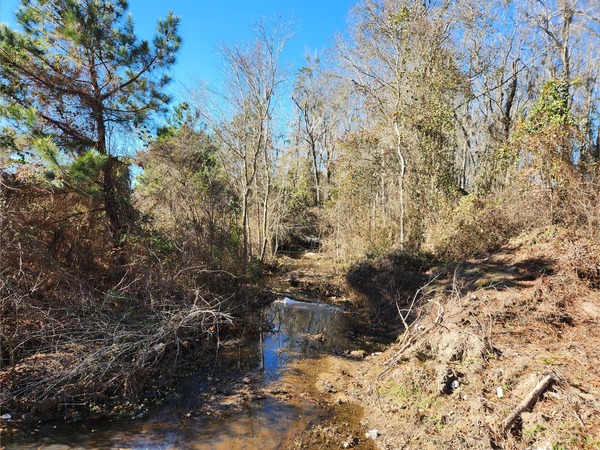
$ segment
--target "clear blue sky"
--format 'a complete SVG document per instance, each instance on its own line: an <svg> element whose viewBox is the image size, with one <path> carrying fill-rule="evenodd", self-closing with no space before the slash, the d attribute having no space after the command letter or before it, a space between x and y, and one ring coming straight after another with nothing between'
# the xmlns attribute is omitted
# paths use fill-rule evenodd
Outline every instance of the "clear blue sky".
<svg viewBox="0 0 600 450"><path fill-rule="evenodd" d="M200 79L214 82L218 80L216 46L220 41L231 42L250 37L252 24L264 16L268 18L279 16L287 20L293 18L296 22L296 34L288 44L284 54L285 61L297 69L302 65L306 51L321 52L331 40L334 33L344 31L348 10L355 4L356 0L166 0L130 0L129 3L138 36L151 39L158 18L162 18L171 10L181 18L181 34L183 42L174 71L174 82L171 88L175 93L181 85L189 85L194 80ZM20 3L18 0L0 0L0 21L14 25L14 12Z"/></svg>

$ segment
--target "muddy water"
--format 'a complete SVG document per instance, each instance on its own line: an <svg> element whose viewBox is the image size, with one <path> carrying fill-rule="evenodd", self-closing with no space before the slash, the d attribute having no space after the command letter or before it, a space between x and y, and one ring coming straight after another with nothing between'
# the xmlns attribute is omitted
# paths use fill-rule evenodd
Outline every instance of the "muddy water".
<svg viewBox="0 0 600 450"><path fill-rule="evenodd" d="M353 332L358 324L353 315L333 306L302 302L284 298L273 303L261 313L261 331L253 338L221 350L211 372L199 372L178 386L177 400L172 401L143 418L134 420L101 420L75 424L57 423L45 425L30 435L2 436L0 445L8 449L126 448L137 449L274 449L289 445L293 436L302 430L322 413L315 399L288 401L276 396L256 393L267 392L276 383L292 383L302 391L301 383L307 383L306 390L310 392L314 378L299 372L298 366L294 362L301 360L315 361L302 366L311 367L313 374L318 370L319 356L326 353L346 352L366 344L359 344Z"/></svg>

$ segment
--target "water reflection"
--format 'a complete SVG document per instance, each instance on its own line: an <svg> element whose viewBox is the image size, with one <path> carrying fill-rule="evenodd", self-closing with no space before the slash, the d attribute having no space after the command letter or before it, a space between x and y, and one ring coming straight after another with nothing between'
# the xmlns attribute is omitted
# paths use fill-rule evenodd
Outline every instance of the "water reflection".
<svg viewBox="0 0 600 450"><path fill-rule="evenodd" d="M141 420L93 421L77 424L56 424L48 426L33 436L3 436L1 444L7 448L24 449L42 448L51 449L82 448L183 449L266 449L278 447L283 441L303 427L317 413L315 404L292 405L271 397L254 399L247 402L243 411L228 418L211 421L200 415L190 415L189 411L201 408L206 399L203 395L211 384L211 378L203 371L180 385L181 398ZM349 350L354 348L350 333L355 324L351 315L336 307L307 303L285 298L275 302L261 312L261 330L255 338L219 352L218 362L220 377L234 372L255 374L253 380L264 387L284 376L291 362L301 358L314 358L325 352ZM222 383L228 380L217 380Z"/></svg>
<svg viewBox="0 0 600 450"><path fill-rule="evenodd" d="M220 363L242 371L261 371L264 386L281 377L290 362L303 358L314 358L324 353L342 352L356 348L353 331L356 327L356 321L352 315L335 306L297 301L286 298L274 302L261 312L262 329L254 339L221 351L222 360Z"/></svg>
<svg viewBox="0 0 600 450"><path fill-rule="evenodd" d="M260 367L264 372L264 379L267 383L281 376L288 363L299 358L314 358L325 352L348 350L353 345L349 338L351 316L338 308L329 305L300 302L286 298L281 301L276 301L268 308L264 310L264 322L269 324L270 329L261 335L256 347L260 360Z"/></svg>

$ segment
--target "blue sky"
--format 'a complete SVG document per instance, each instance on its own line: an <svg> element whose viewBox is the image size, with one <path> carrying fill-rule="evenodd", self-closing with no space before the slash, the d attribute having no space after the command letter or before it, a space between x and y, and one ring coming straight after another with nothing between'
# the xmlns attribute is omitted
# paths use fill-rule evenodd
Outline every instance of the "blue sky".
<svg viewBox="0 0 600 450"><path fill-rule="evenodd" d="M180 30L183 42L173 74L174 82L171 88L175 93L181 85L190 85L198 79L214 82L218 80L218 59L216 47L220 41L231 42L250 37L252 24L264 16L268 18L279 16L287 20L293 18L296 22L296 34L289 42L284 54L285 63L291 64L296 69L301 67L306 51L321 52L331 41L334 33L344 31L348 11L357 0L172 0L130 0L129 3L138 35L145 38L150 38L155 28L157 19L165 16L171 10L182 19ZM18 0L0 0L0 21L14 25L14 12L20 3Z"/></svg>

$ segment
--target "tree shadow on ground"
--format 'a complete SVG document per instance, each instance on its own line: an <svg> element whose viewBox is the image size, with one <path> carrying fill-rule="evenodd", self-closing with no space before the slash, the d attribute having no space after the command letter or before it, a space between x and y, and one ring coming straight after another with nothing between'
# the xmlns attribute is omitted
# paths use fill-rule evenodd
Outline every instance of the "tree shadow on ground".
<svg viewBox="0 0 600 450"><path fill-rule="evenodd" d="M398 310L410 302L416 293L430 278L429 272L433 266L435 260L428 254L414 254L399 251L387 254L374 259L364 260L352 266L346 275L346 281L361 302L369 309L372 321L381 326L393 328L398 328L399 324L398 317Z"/></svg>
<svg viewBox="0 0 600 450"><path fill-rule="evenodd" d="M421 254L416 255L405 252L395 252L370 260L364 260L354 265L347 273L346 280L349 286L370 311L372 320L379 325L398 329L402 324L398 312L406 309L419 294L420 290L427 292L433 291L455 293L461 296L483 289L492 289L501 290L524 287L541 277L554 274L556 259L533 257L516 262L504 257L516 249L506 249L502 252L477 257L458 263L440 266L431 255ZM410 323L410 317L406 317L407 323Z"/></svg>
<svg viewBox="0 0 600 450"><path fill-rule="evenodd" d="M531 257L517 262L506 261L496 255L467 260L456 265L450 274L450 287L457 288L463 294L487 288L492 288L498 290L527 287L529 283L547 275L553 275L555 271L556 259L550 258Z"/></svg>

